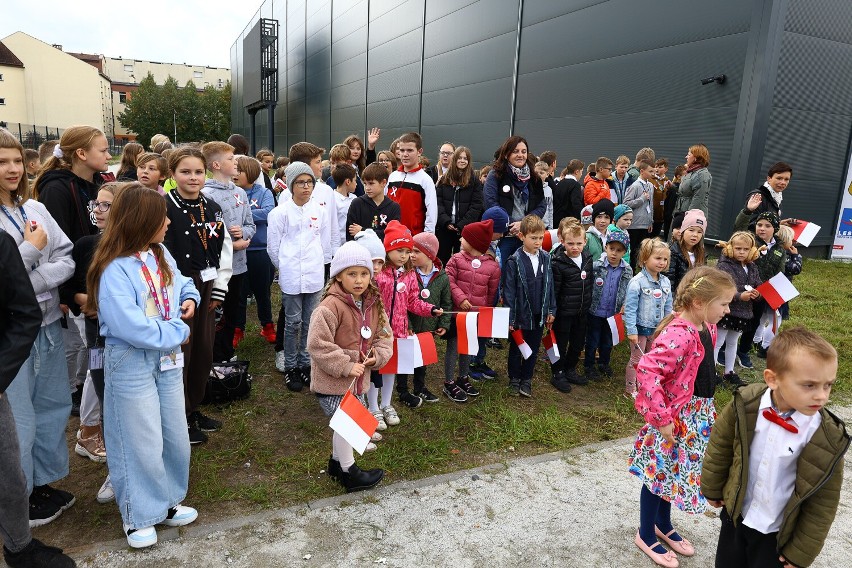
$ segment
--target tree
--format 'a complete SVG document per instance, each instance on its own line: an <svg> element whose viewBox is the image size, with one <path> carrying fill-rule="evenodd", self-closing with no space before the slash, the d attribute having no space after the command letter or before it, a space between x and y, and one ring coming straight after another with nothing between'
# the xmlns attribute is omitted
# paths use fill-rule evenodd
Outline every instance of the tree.
<svg viewBox="0 0 852 568"><path fill-rule="evenodd" d="M176 126L178 142L221 140L226 140L230 132L230 81L222 90L208 85L201 93L190 80L182 89L173 77L169 76L162 86L157 86L150 72L128 99L125 110L118 117L121 124L130 131L136 134L139 140L146 141L156 133L168 134L173 139Z"/></svg>

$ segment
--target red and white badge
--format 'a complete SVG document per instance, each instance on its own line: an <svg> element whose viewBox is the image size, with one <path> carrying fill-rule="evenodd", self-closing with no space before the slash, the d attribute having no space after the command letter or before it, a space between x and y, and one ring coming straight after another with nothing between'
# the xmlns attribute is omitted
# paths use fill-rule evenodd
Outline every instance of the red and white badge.
<svg viewBox="0 0 852 568"><path fill-rule="evenodd" d="M362 327L360 331L361 335L364 339L369 339L372 335L372 331L370 327L366 325Z"/></svg>
<svg viewBox="0 0 852 568"><path fill-rule="evenodd" d="M396 288L397 292L402 293L406 291L407 287L405 283L404 282L401 282L397 283Z"/></svg>
<svg viewBox="0 0 852 568"><path fill-rule="evenodd" d="M604 284L604 279L599 277L595 280L595 284L598 286L603 286Z"/></svg>
<svg viewBox="0 0 852 568"><path fill-rule="evenodd" d="M581 279L584 280L587 278L587 273L584 269L580 274Z"/></svg>
<svg viewBox="0 0 852 568"><path fill-rule="evenodd" d="M508 193L511 191L511 187L509 185L505 185L501 188L504 193Z"/></svg>
<svg viewBox="0 0 852 568"><path fill-rule="evenodd" d="M652 294L655 299L659 299L662 298L663 294L662 290L658 289L654 289L652 292Z"/></svg>
<svg viewBox="0 0 852 568"><path fill-rule="evenodd" d="M471 263L472 268L476 269L480 268L482 263L481 262L479 259L473 259Z"/></svg>
<svg viewBox="0 0 852 568"><path fill-rule="evenodd" d="M430 296L430 292L429 290L424 288L425 289L422 289L420 294L421 298L426 299L428 299Z"/></svg>

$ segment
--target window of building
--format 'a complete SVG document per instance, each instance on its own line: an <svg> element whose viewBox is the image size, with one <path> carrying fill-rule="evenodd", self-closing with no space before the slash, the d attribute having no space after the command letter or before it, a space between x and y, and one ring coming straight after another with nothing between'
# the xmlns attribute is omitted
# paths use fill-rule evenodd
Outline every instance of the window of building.
<svg viewBox="0 0 852 568"><path fill-rule="evenodd" d="M119 102L122 103L126 103L127 101L127 92L119 92Z"/></svg>
<svg viewBox="0 0 852 568"><path fill-rule="evenodd" d="M223 88L224 86L224 80L220 78L219 80L218 78L218 86L219 88Z"/></svg>
<svg viewBox="0 0 852 568"><path fill-rule="evenodd" d="M199 78L203 78L203 72L201 71L194 71L193 74L194 78L201 79Z"/></svg>
<svg viewBox="0 0 852 568"><path fill-rule="evenodd" d="M132 73L133 71L133 64L124 64L124 71Z"/></svg>
<svg viewBox="0 0 852 568"><path fill-rule="evenodd" d="M5 98L0 98L0 105L4 105L6 104L5 102Z"/></svg>
<svg viewBox="0 0 852 568"><path fill-rule="evenodd" d="M0 73L0 81L3 81L4 79L4 77L2 73Z"/></svg>

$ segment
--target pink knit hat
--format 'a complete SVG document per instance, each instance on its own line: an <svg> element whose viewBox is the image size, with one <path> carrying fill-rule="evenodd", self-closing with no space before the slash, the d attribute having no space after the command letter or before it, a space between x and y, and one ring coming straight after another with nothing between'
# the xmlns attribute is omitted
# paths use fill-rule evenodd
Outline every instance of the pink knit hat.
<svg viewBox="0 0 852 568"><path fill-rule="evenodd" d="M707 223L706 218L702 210L698 209L693 209L686 211L683 221L681 225L681 230L685 231L690 228L695 227L699 228L706 233L707 229Z"/></svg>
<svg viewBox="0 0 852 568"><path fill-rule="evenodd" d="M440 266L440 261L437 257L439 246L438 238L433 233L423 232L413 236L414 246L423 253L436 265Z"/></svg>

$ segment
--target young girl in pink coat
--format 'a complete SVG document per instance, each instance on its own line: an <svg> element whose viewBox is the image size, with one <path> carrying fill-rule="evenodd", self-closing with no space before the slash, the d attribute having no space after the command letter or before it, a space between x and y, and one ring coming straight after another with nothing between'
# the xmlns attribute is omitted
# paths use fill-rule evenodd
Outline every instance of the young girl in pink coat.
<svg viewBox="0 0 852 568"><path fill-rule="evenodd" d="M629 458L629 471L643 481L640 499L640 526L633 542L658 565L673 568L679 565L675 553L685 556L694 555L694 547L671 526L671 503L687 513L696 514L705 511L706 502L700 490L702 460L716 415L713 400L717 380L713 352L718 321L729 312L729 305L737 290L730 276L716 268L698 267L688 272L681 281L677 292L674 314L663 319L651 347L640 360L637 369L638 388L635 406L647 423L640 431ZM658 537L673 550L668 550L659 542Z"/></svg>
<svg viewBox="0 0 852 568"><path fill-rule="evenodd" d="M410 259L411 250L414 242L410 230L397 221L391 221L385 230L384 244L387 255L385 267L375 277L388 317L394 338L403 338L409 336L408 312L425 317L431 316L436 317L443 314L443 310L425 302L419 296L419 289ZM369 409L379 422L378 430L384 430L388 426L398 425L400 421L397 413L392 404L392 395L396 374L382 374L380 384L371 383L368 393ZM422 405L422 399L408 391L408 375L400 375L397 389L400 401L413 409ZM381 406L378 402L379 390L381 390Z"/></svg>

